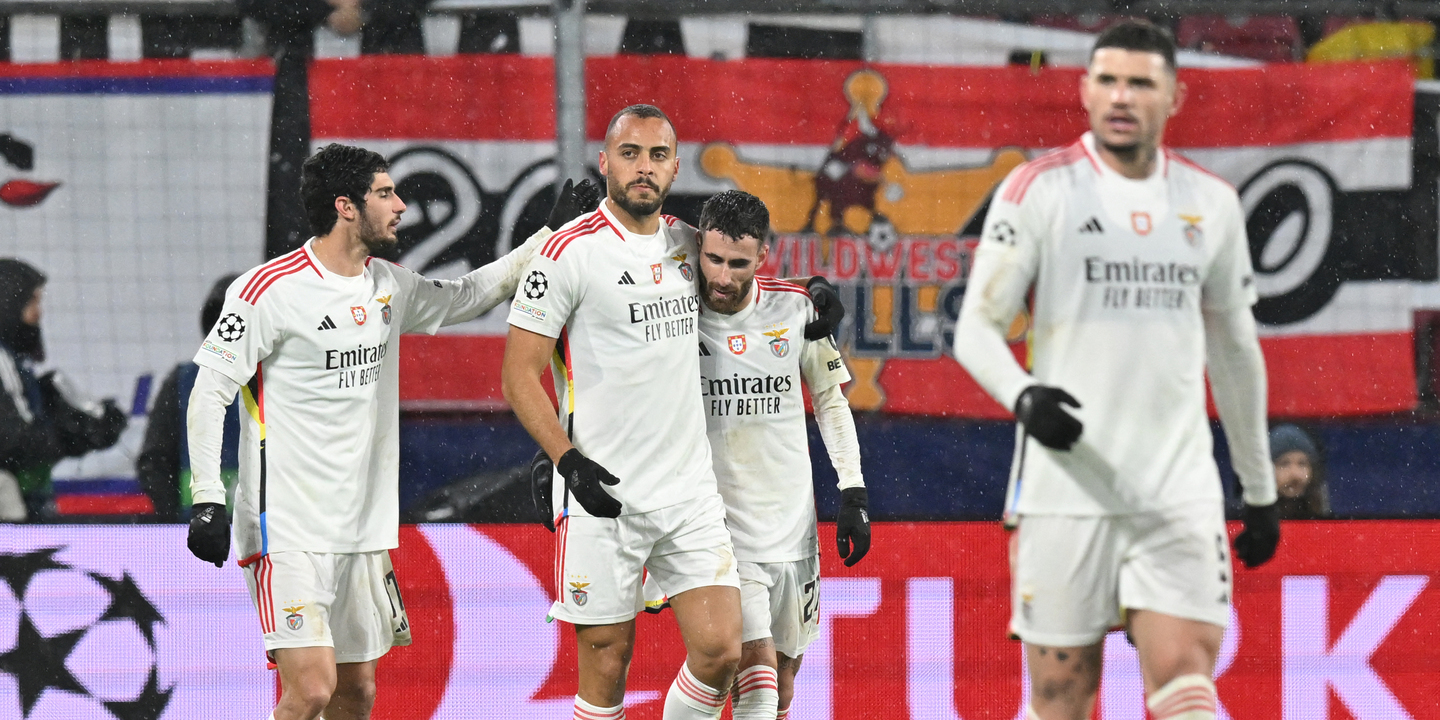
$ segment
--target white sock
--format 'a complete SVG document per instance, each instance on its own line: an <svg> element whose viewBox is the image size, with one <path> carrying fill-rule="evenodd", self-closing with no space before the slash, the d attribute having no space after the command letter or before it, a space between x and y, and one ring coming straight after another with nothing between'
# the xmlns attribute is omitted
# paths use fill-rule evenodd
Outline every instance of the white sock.
<svg viewBox="0 0 1440 720"><path fill-rule="evenodd" d="M738 674L736 682L736 694L732 709L733 720L769 720L778 718L778 678L776 669L761 665L756 665L744 669Z"/></svg>
<svg viewBox="0 0 1440 720"><path fill-rule="evenodd" d="M1153 720L1215 720L1217 711L1216 689L1212 680L1204 675L1196 674L1188 674L1175 678L1155 692L1147 701L1147 707L1150 711Z"/></svg>
<svg viewBox="0 0 1440 720"><path fill-rule="evenodd" d="M789 711L789 707L782 709L778 710L777 715L777 720L787 720Z"/></svg>
<svg viewBox="0 0 1440 720"><path fill-rule="evenodd" d="M625 720L624 704L608 708L602 708L586 702L577 695L574 702L573 720Z"/></svg>
<svg viewBox="0 0 1440 720"><path fill-rule="evenodd" d="M690 671L687 664L682 664L680 671L667 692L662 720L708 720L719 717L725 703L727 693L715 689L698 680Z"/></svg>

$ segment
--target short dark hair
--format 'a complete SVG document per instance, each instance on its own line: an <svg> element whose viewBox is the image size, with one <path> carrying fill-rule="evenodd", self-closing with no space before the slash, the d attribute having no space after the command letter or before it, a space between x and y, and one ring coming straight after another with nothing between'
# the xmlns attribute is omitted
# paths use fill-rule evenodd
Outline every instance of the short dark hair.
<svg viewBox="0 0 1440 720"><path fill-rule="evenodd" d="M762 246L769 240L770 220L768 209L758 197L740 190L727 190L709 198L702 207L698 227L701 232L713 230L737 241L748 235L757 238Z"/></svg>
<svg viewBox="0 0 1440 720"><path fill-rule="evenodd" d="M632 116L642 119L661 118L674 129L674 124L663 111L654 105L646 104L633 104L622 109L615 114L607 126L606 137L608 137L623 116Z"/></svg>
<svg viewBox="0 0 1440 720"><path fill-rule="evenodd" d="M1115 48L1133 51L1156 53L1161 55L1172 72L1176 70L1176 42L1170 31L1144 19L1125 19L1107 28L1099 35L1090 53L1089 61L1093 61L1095 52L1103 48Z"/></svg>
<svg viewBox="0 0 1440 720"><path fill-rule="evenodd" d="M311 232L317 236L330 233L339 218L334 201L340 197L346 197L363 210L366 196L376 174L388 171L389 165L385 158L378 153L362 148L333 143L326 146L307 159L302 166L301 195Z"/></svg>

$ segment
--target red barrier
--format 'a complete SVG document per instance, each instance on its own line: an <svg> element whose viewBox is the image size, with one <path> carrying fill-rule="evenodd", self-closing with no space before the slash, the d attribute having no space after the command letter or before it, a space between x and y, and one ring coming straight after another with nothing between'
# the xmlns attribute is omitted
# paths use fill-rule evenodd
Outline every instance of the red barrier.
<svg viewBox="0 0 1440 720"><path fill-rule="evenodd" d="M1227 632L1217 673L1220 701L1231 718L1341 719L1440 718L1440 593L1431 584L1440 554L1440 522L1287 522L1277 559L1259 570L1236 569L1234 621ZM811 647L802 670L793 718L922 718L1011 720L1021 708L1024 695L1020 646L1004 637L1009 611L1006 536L997 524L961 523L877 523L871 554L856 568L845 569L830 552L823 559L822 638ZM396 562L417 636L415 647L397 649L381 663L381 702L376 717L450 717L444 707L466 707L476 717L490 717L498 702L511 702L511 717L561 717L576 688L573 631L540 621L548 598L552 536L539 527L505 526L405 528ZM639 720L659 719L663 695L684 656L672 615L642 616L628 688L627 716ZM1098 715L1105 720L1144 719L1140 680L1133 650L1118 633L1106 641L1106 670ZM834 527L826 524L820 534L828 541Z"/></svg>

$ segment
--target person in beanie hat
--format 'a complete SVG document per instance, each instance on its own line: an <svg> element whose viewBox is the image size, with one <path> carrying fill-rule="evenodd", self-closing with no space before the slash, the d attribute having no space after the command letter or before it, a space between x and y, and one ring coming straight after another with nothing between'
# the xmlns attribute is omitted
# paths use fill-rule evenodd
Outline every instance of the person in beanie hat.
<svg viewBox="0 0 1440 720"><path fill-rule="evenodd" d="M55 372L38 377L33 366L46 358L40 325L43 290L46 278L39 270L16 258L0 258L0 521L12 522L48 518L55 514L50 472L61 458L77 456L115 444L126 425L127 418L110 399L98 404L79 398L64 377Z"/></svg>
<svg viewBox="0 0 1440 720"><path fill-rule="evenodd" d="M1275 426L1270 432L1271 457L1275 467L1279 498L1279 510L1281 519L1311 519L1331 516L1328 488L1321 473L1319 452L1313 440L1304 430L1293 424Z"/></svg>

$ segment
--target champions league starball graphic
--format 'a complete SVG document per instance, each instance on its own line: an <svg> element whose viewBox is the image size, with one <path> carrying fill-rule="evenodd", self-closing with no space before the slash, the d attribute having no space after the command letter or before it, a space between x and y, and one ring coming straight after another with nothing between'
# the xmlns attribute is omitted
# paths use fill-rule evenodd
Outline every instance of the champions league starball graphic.
<svg viewBox="0 0 1440 720"><path fill-rule="evenodd" d="M20 717L30 719L43 700L65 705L91 705L94 711L85 717L111 717L121 720L148 720L162 716L174 692L173 684L161 686L155 654L155 627L165 624L165 618L124 570L116 578L55 559L63 547L49 547L18 553L0 554L0 578L10 590L9 607L0 611L0 627L13 631L13 642L0 656L0 673L8 674L17 691ZM128 672L117 673L98 668L91 660L114 654L130 659ZM0 716L7 716L7 708L0 707ZM144 678L136 689L135 679Z"/></svg>

